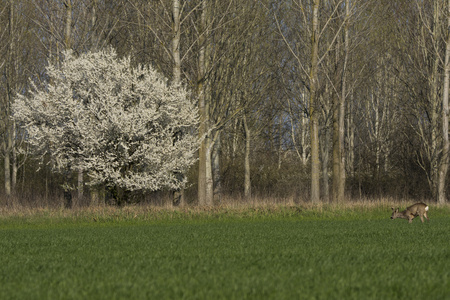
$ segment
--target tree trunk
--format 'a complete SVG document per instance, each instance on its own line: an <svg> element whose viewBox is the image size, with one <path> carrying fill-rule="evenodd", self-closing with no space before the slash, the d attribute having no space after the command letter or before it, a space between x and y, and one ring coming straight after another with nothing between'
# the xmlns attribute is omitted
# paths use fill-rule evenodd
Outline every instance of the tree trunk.
<svg viewBox="0 0 450 300"><path fill-rule="evenodd" d="M204 84L206 72L205 60L206 44L206 39L205 35L206 29L206 8L207 2L204 0L202 2L201 25L200 23L201 30L200 35L198 40L200 48L199 50L198 65L198 70L197 89L200 124L199 125L199 136L201 140L199 151L199 161L198 184L198 205L203 206L210 205L209 193L207 191L210 178L209 174L211 171L211 162L209 136L210 135L209 128L209 113Z"/></svg>
<svg viewBox="0 0 450 300"><path fill-rule="evenodd" d="M96 188L92 188L90 193L91 197L91 199L90 206L94 206L94 207L98 206L99 200L99 194L97 189Z"/></svg>
<svg viewBox="0 0 450 300"><path fill-rule="evenodd" d="M431 80L431 114L431 145L430 172L430 182L433 199L437 199L438 193L437 191L438 187L439 167L438 164L438 141L437 139L439 135L438 130L438 112L439 100L438 93L439 71L439 54L435 53L435 58L434 59ZM433 35L435 41L440 41L441 37L441 33L439 24L440 20L440 10L439 1L435 1L434 6L434 30Z"/></svg>
<svg viewBox="0 0 450 300"><path fill-rule="evenodd" d="M72 200L71 185L70 187L71 177L71 171L69 168L65 170L65 174L64 174L66 185L64 188L64 208L69 209L71 209L73 204Z"/></svg>
<svg viewBox="0 0 450 300"><path fill-rule="evenodd" d="M207 140L206 165L206 193L205 191L206 199L206 205L209 206L213 206L214 202L213 203L214 195L214 183L212 169L212 155L213 145L209 137Z"/></svg>
<svg viewBox="0 0 450 300"><path fill-rule="evenodd" d="M324 203L329 201L329 182L328 169L330 145L329 141L330 137L330 129L325 127L322 131L323 135L321 143L322 155L322 176L323 188L322 186L323 194L323 199Z"/></svg>
<svg viewBox="0 0 450 300"><path fill-rule="evenodd" d="M83 169L79 168L78 171L78 178L77 197L78 205L80 205L83 198L84 190L83 172Z"/></svg>
<svg viewBox="0 0 450 300"><path fill-rule="evenodd" d="M97 21L98 4L98 0L93 0L92 7L91 29L91 35L90 39L91 43L91 51L96 51L98 48L98 42L99 42L97 34L95 28Z"/></svg>
<svg viewBox="0 0 450 300"><path fill-rule="evenodd" d="M445 57L444 76L444 84L442 106L442 150L442 154L439 173L438 192L438 197L437 202L440 204L444 204L446 201L446 181L448 169L449 157L449 140L448 133L449 135L448 122L449 107L448 104L449 92L450 70L450 32L448 31L450 28L450 0L449 0L447 9L448 13L447 20L448 25L447 28L447 36Z"/></svg>
<svg viewBox="0 0 450 300"><path fill-rule="evenodd" d="M12 164L11 182L11 186L12 194L14 195L16 191L18 166L17 163L16 139L16 126L15 121L12 121L12 142L11 153L12 161L11 166Z"/></svg>
<svg viewBox="0 0 450 300"><path fill-rule="evenodd" d="M207 146L205 140L206 131L205 118L204 113L205 115L203 104L204 106L204 99L203 101L204 96L200 96L199 99L200 124L199 127L199 138L202 139L200 143L199 152L199 159L198 182L198 203L201 207L206 205L206 166L207 162L206 157L206 148Z"/></svg>
<svg viewBox="0 0 450 300"><path fill-rule="evenodd" d="M333 108L333 120L332 151L332 202L336 203L340 202L339 196L340 174L341 161L340 160L341 152L340 154L339 129L339 115L340 102L337 95L332 98L334 99Z"/></svg>
<svg viewBox="0 0 450 300"><path fill-rule="evenodd" d="M221 141L220 134L219 134L216 139L215 143L214 144L212 158L213 167L214 191L214 202L216 203L220 203L221 199L222 191L222 182L220 165L221 147Z"/></svg>
<svg viewBox="0 0 450 300"><path fill-rule="evenodd" d="M5 134L6 141L4 141L4 163L5 189L5 193L7 197L11 197L11 179L10 158L11 149L10 144L11 146L10 139L10 134L8 129L5 130L7 131Z"/></svg>
<svg viewBox="0 0 450 300"><path fill-rule="evenodd" d="M11 169L11 157L13 145L13 134L11 128L11 122L7 121L5 123L5 134L3 142L4 154L4 171L5 183L4 181L5 187L5 194L8 198L11 196L12 192ZM9 96L6 104L7 108L6 109L5 114L9 119L10 113L11 95L12 91L8 91Z"/></svg>
<svg viewBox="0 0 450 300"><path fill-rule="evenodd" d="M307 129L308 125L308 120L304 113L302 111L301 116L301 143L301 161L304 168L305 166L306 168L309 157L307 150L309 146L307 142L307 137L308 133Z"/></svg>
<svg viewBox="0 0 450 300"><path fill-rule="evenodd" d="M336 94L334 98L333 113L333 165L333 173L332 194L333 202L340 203L344 203L345 179L346 175L345 170L344 139L345 133L345 120L346 86L346 73L348 57L349 42L348 31L349 5L349 1L346 0L345 5L344 36L343 59L341 59L339 47L336 51L338 52L336 64L337 69L340 65L340 61L342 61L342 68L339 77L339 71L336 69L336 88L340 84L340 95Z"/></svg>
<svg viewBox="0 0 450 300"><path fill-rule="evenodd" d="M64 45L66 50L71 49L72 45L71 41L71 37L72 17L72 8L73 10L72 4L72 0L66 0L64 4L66 8L66 14L65 35L65 39L64 41L65 45Z"/></svg>
<svg viewBox="0 0 450 300"><path fill-rule="evenodd" d="M347 160L346 164L348 167L351 178L355 176L355 141L354 143L355 137L355 127L352 114L349 114L349 115L346 121L347 121L347 143L348 145ZM347 109L348 111L352 111L352 98L354 97L350 96L350 101L347 101ZM346 167L345 164L344 167Z"/></svg>
<svg viewBox="0 0 450 300"><path fill-rule="evenodd" d="M339 142L338 144L340 160L339 172L340 176L339 176L337 201L342 204L345 200L345 184L346 180L345 163L345 145L344 141L345 135L345 117L346 95L347 91L346 80L347 67L349 52L349 27L350 5L350 0L346 0L345 5L346 14L345 12L344 43L344 58L341 81L341 98L339 104L339 130L338 128Z"/></svg>
<svg viewBox="0 0 450 300"><path fill-rule="evenodd" d="M181 32L180 23L180 0L173 0L173 22L172 27L173 25L172 32L173 36L172 43L173 66L173 82L177 84L181 83L181 68L180 45Z"/></svg>
<svg viewBox="0 0 450 300"><path fill-rule="evenodd" d="M66 50L68 50L72 48L72 36L71 32L72 22L72 15L73 11L72 0L66 0L64 4L66 9L66 19L64 37L64 46ZM76 201L77 201L79 205L83 196L83 188L84 184L83 179L83 171L80 167L77 171L78 172L77 183L78 181L77 188L77 196ZM70 207L72 207L72 203L71 202Z"/></svg>
<svg viewBox="0 0 450 300"><path fill-rule="evenodd" d="M373 106L374 112L374 119L375 117L374 126L374 130L375 152L375 176L374 176L377 182L377 187L379 183L380 171L380 157L381 153L380 140L380 126L381 126L379 110L380 103L379 102L379 96L374 97L375 90L371 90L371 105Z"/></svg>
<svg viewBox="0 0 450 300"><path fill-rule="evenodd" d="M9 3L10 8L9 15L9 37L8 54L7 58L8 62L6 79L7 89L7 96L5 106L4 117L5 131L3 139L4 161L4 175L5 193L7 197L10 197L12 192L11 171L11 158L14 145L13 133L14 131L13 124L10 120L11 114L11 105L13 100L14 88L15 66L14 58L15 44L14 33L15 29L14 8L14 0L10 0Z"/></svg>
<svg viewBox="0 0 450 300"><path fill-rule="evenodd" d="M246 117L244 114L243 121L244 128L245 134L245 146L244 167L244 195L245 199L249 200L251 197L251 179L250 174L251 176L250 169L250 146L251 132L249 126L248 126Z"/></svg>
<svg viewBox="0 0 450 300"><path fill-rule="evenodd" d="M181 62L180 49L181 29L180 0L173 0L173 14L172 33L173 37L172 40L172 47L173 69L173 83L177 85L181 83ZM185 205L184 192L184 187L181 187L180 190L177 190L172 193L172 204L178 203L178 205L183 206ZM181 173L181 180L184 180L185 175Z"/></svg>
<svg viewBox="0 0 450 300"><path fill-rule="evenodd" d="M318 76L318 55L319 33L319 12L320 0L313 0L313 7L312 31L311 44L311 58L310 81L310 102L309 100L310 118L311 144L311 203L319 203L320 199L320 170L319 147L319 139L318 128L319 116L317 106L317 102Z"/></svg>

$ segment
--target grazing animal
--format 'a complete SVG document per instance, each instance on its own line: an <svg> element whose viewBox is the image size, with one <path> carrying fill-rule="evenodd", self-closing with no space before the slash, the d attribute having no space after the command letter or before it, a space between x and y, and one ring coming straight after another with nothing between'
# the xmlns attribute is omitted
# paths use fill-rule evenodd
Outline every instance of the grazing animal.
<svg viewBox="0 0 450 300"><path fill-rule="evenodd" d="M402 219L406 219L411 223L413 222L412 221L415 217L419 216L423 224L424 220L423 217L424 215L428 222L429 220L427 213L429 209L428 205L423 203L417 203L415 204L410 206L406 208L406 210L399 212L399 208L396 209L392 208L393 212L392 211L391 219L402 218Z"/></svg>

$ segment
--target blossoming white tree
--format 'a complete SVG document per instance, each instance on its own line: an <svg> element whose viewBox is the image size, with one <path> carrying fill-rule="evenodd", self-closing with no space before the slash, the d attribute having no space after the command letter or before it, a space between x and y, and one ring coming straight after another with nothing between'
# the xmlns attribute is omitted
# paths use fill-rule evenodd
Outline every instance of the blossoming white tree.
<svg viewBox="0 0 450 300"><path fill-rule="evenodd" d="M117 186L130 191L141 190L178 189L183 183L180 177L195 160L195 152L198 147L198 138L195 131L198 124L198 113L185 88L179 85L169 85L167 80L149 66L139 65L133 68L130 57L118 58L113 48L99 52L82 54L78 58L70 51L65 52L60 67L49 65L47 69L48 80L40 87L33 84L28 95L18 95L14 105L14 117L26 127L29 135L29 143L43 154L49 154L58 172L66 169L83 170L89 177L89 184L105 184L111 186Z"/></svg>

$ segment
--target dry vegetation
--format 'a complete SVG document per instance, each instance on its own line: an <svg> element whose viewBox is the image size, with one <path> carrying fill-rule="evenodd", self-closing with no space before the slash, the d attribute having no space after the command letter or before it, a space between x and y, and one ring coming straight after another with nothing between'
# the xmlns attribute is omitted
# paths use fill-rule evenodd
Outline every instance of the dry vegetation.
<svg viewBox="0 0 450 300"><path fill-rule="evenodd" d="M390 215L390 207L405 207L417 201L406 199L396 199L390 198L353 200L343 203L325 203L313 204L309 202L299 202L290 197L285 199L279 198L253 198L248 201L236 198L222 199L221 203L214 206L177 206L146 204L125 205L120 207L113 205L86 206L78 205L71 209L64 209L62 200L59 204L38 201L39 205L21 204L17 201L12 201L8 206L0 206L0 218L7 219L15 218L36 219L65 219L98 221L111 220L149 220L172 219L213 218L218 218L227 216L234 217L282 216L301 216L332 217L347 215L362 215L369 212L375 212L379 215ZM438 205L424 201L433 207L445 211L450 212L450 204ZM430 213L433 215L433 208Z"/></svg>

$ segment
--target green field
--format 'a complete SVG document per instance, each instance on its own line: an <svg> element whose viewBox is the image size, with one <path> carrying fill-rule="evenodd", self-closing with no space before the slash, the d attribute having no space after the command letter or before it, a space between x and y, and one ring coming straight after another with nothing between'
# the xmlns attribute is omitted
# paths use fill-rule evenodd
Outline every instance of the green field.
<svg viewBox="0 0 450 300"><path fill-rule="evenodd" d="M430 213L431 222L423 224L417 218L411 225L405 220L389 220L389 212L348 212L329 214L314 212L305 215L299 214L242 213L242 215L198 217L136 218L103 218L95 222L88 218L65 218L35 217L30 220L24 217L0 219L0 299L450 299L450 251L449 247L450 219L446 210L436 214Z"/></svg>

